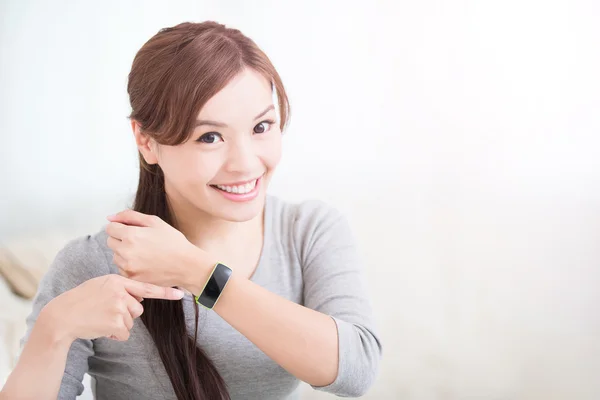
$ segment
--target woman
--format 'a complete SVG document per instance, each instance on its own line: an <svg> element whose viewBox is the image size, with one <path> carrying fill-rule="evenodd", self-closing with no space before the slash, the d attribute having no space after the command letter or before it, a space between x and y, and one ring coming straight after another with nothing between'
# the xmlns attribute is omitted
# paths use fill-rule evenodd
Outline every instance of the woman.
<svg viewBox="0 0 600 400"><path fill-rule="evenodd" d="M133 207L111 217L104 231L72 241L59 254L41 284L30 316L23 354L4 390L21 398L73 399L84 390L81 382L86 371L93 377L96 399L299 399L298 383L303 380L315 388L341 396L359 396L365 393L376 377L381 351L354 239L343 215L317 200L294 205L267 194L267 187L281 157L281 136L289 115L289 107L282 81L266 55L251 40L235 30L213 22L184 23L160 31L138 51L129 74L128 91L132 110L130 118L140 158L140 179Z"/></svg>

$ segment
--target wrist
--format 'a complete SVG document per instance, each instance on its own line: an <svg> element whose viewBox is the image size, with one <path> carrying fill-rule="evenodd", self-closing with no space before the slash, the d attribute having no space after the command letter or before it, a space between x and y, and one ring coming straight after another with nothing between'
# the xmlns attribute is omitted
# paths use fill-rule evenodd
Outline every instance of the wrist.
<svg viewBox="0 0 600 400"><path fill-rule="evenodd" d="M52 345L61 345L70 346L76 338L72 333L67 325L63 323L55 316L52 302L50 302L42 309L34 326L32 333L36 332L43 335Z"/></svg>
<svg viewBox="0 0 600 400"><path fill-rule="evenodd" d="M184 270L185 275L182 280L184 283L183 288L190 292L195 296L199 296L203 290L212 273L217 261L210 256L204 251L194 246L194 248L187 255L186 261L185 263L186 267Z"/></svg>

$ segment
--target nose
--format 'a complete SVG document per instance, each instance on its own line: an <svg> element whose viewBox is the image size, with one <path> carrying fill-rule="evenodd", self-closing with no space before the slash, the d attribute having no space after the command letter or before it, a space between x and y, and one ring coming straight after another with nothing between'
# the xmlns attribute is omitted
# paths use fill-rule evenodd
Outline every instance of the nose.
<svg viewBox="0 0 600 400"><path fill-rule="evenodd" d="M242 175L255 172L259 169L258 165L260 161L258 156L251 141L245 140L231 141L228 150L225 168L226 171L230 173L238 173Z"/></svg>

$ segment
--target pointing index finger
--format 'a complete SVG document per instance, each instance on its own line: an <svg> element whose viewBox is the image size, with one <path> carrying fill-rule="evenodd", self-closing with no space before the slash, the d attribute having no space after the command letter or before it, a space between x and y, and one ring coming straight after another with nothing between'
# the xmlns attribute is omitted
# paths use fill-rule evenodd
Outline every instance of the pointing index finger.
<svg viewBox="0 0 600 400"><path fill-rule="evenodd" d="M157 286L152 284L135 281L130 279L126 279L124 285L124 286L128 293L135 297L148 298L171 300L181 300L184 296L184 292L174 288Z"/></svg>

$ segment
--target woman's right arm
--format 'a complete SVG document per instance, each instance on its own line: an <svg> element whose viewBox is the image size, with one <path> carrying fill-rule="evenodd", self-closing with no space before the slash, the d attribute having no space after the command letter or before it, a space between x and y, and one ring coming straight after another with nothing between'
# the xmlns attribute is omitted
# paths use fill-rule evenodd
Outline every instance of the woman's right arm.
<svg viewBox="0 0 600 400"><path fill-rule="evenodd" d="M61 295L94 278L110 274L110 267L107 256L103 251L98 240L93 236L86 235L72 240L57 254L40 282L37 293L33 301L31 312L27 318L27 329L21 341L21 352L18 359L23 355L43 310L55 299ZM77 339L72 342L67 354L66 363L59 371L62 377L58 396L53 397L53 399L66 400L74 399L83 392L84 388L82 381L85 374L88 370L88 358L94 355L93 340ZM58 327L64 315L51 315L58 318ZM47 369L46 373L53 374L58 373L54 370ZM31 368L28 363L26 368Z"/></svg>
<svg viewBox="0 0 600 400"><path fill-rule="evenodd" d="M149 297L178 300L184 293L170 288L163 288L130 280L110 272L107 259L95 238L87 236L72 241L58 254L40 284L31 313L27 319L28 329L22 341L22 352L15 368L0 393L0 399L20 400L31 399L73 400L83 392L82 378L88 369L88 358L94 355L92 339L106 336L118 340L127 340L134 318L142 314L143 308L138 300Z"/></svg>
<svg viewBox="0 0 600 400"><path fill-rule="evenodd" d="M56 399L60 391L69 350L75 340L89 340L101 337L108 337L121 341L126 341L133 326L133 320L142 314L143 308L140 302L143 298L153 298L169 300L180 300L183 296L183 292L172 288L166 288L131 280L114 274L91 279L53 299L41 312L33 328L16 367L2 390L0 398L25 400L34 399L39 400Z"/></svg>
<svg viewBox="0 0 600 400"><path fill-rule="evenodd" d="M38 398L56 399L60 388L68 353L72 343L67 333L55 325L46 313L42 312L32 330L28 341L24 348L18 363L0 393L0 400ZM36 393L42 391L44 393Z"/></svg>

